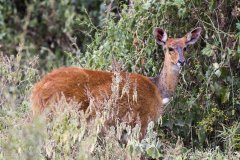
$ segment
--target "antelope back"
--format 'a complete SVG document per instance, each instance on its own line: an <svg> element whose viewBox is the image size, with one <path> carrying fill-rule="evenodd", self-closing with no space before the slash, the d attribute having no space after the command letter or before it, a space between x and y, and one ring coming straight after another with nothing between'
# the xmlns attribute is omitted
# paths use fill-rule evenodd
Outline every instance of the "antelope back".
<svg viewBox="0 0 240 160"><path fill-rule="evenodd" d="M58 95L64 95L67 100L73 100L79 103L79 108L85 110L90 106L90 98L88 92L92 98L93 97L94 102L97 106L92 114L93 117L96 112L101 112L104 106L105 100L111 98L115 94L112 88L117 86L113 82L116 77L115 77L114 73L82 69L73 67L66 67L64 68L56 69L42 78L33 88L32 95L32 107L34 116L39 114L53 102L57 100ZM141 124L141 130L144 136L149 120L155 120L163 113L162 103L162 99L157 87L152 82L149 78L138 74L128 73L120 73L119 89L116 90L119 97L116 103L117 108L114 108L117 112L114 119L109 120L107 124L114 124L118 118L120 122L126 122L131 125L136 124L138 120ZM96 104L100 102L104 105Z"/></svg>

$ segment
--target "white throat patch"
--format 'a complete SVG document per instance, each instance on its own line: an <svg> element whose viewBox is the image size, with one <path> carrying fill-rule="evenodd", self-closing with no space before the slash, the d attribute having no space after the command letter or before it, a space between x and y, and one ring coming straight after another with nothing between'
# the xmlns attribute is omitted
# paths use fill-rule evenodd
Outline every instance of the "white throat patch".
<svg viewBox="0 0 240 160"><path fill-rule="evenodd" d="M166 104L171 100L169 98L163 98L162 102L164 106Z"/></svg>
<svg viewBox="0 0 240 160"><path fill-rule="evenodd" d="M173 68L174 71L180 72L182 68L181 64L179 63L175 64L174 64L172 68Z"/></svg>

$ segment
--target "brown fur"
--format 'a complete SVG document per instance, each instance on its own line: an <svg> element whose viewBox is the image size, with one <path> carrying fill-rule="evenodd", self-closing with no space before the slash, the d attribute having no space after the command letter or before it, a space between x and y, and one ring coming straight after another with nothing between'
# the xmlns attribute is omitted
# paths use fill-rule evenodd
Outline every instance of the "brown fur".
<svg viewBox="0 0 240 160"><path fill-rule="evenodd" d="M160 75L154 78L150 78L134 73L120 73L123 80L119 83L120 88L119 93L121 97L118 102L118 112L114 118L126 122L125 116L131 112L132 119L128 123L132 125L137 124L140 119L142 136L144 136L146 131L147 126L150 120L155 122L163 113L163 104L162 102L163 98L170 98L173 94L176 88L178 80L179 72L178 67L176 70L176 64L179 58L179 52L183 52L183 48L187 46L187 43L192 44L198 39L202 28L198 28L187 34L188 38L185 37L176 39L170 38L166 41L167 35L162 29L157 28L154 33L156 39L159 44L163 45L166 50L165 55L164 67L163 68ZM108 72L91 70L74 67L64 67L55 70L43 77L44 78L34 85L31 98L32 103L33 115L35 116L39 114L53 102L58 100L59 95L63 94L67 100L73 100L81 104L81 109L86 110L90 104L87 92L88 90L96 102L103 101L105 96L106 97L113 95L111 87L114 73ZM122 90L127 82L129 82L129 93L122 96ZM133 98L134 90L134 85L136 85L137 99ZM107 123L111 125L115 123L115 120L111 120ZM101 111L101 108L96 108L95 112ZM173 51L169 51L170 47L174 49Z"/></svg>
<svg viewBox="0 0 240 160"><path fill-rule="evenodd" d="M32 93L32 104L33 112L34 116L42 112L57 95L62 93L68 99L73 99L81 104L81 109L86 110L89 105L89 101L87 95L86 90L90 91L93 97L97 97L100 101L104 96L100 95L106 92L109 97L112 93L111 89L112 79L114 74L109 72L97 71L77 68L75 67L64 67L55 70L48 74L39 82L34 86ZM133 106L128 105L126 97L127 95L122 97L119 101L119 112L117 116L121 119L123 117L130 112L135 113L132 116L133 122L129 123L135 123L139 116L142 127L142 131L144 135L149 119L156 120L162 113L162 99L157 87L146 77L138 74L131 73L129 74L125 73L121 73L122 81L120 84L120 88L122 88L126 82L127 77L129 77L130 85L129 102L134 102L133 97L133 86L136 81L137 87L137 99Z"/></svg>

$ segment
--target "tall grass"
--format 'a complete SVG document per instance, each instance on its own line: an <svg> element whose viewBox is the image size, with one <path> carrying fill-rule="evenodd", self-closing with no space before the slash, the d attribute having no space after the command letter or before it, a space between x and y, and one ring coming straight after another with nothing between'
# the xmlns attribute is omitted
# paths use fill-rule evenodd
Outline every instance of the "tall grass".
<svg viewBox="0 0 240 160"><path fill-rule="evenodd" d="M120 96L117 88L119 76L113 77L113 87L112 85L113 95L104 103L94 104L92 107L105 107L102 112L97 112L93 118L89 119L90 112L79 110L79 104L73 101L69 102L63 97L56 103L51 106L52 110L48 110L38 117L34 119L32 119L28 96L21 96L23 94L28 95L31 88L26 86L32 86L32 74L37 72L30 72L35 70L30 62L26 68L26 63L22 63L20 52L16 57L12 57L10 62L8 57L1 55L1 64L5 69L2 70L1 85L5 86L1 91L1 96L3 101L1 101L0 134L0 159L14 159L18 156L18 159L106 159L137 159L144 158L179 159L239 159L239 153L232 148L236 148L233 144L238 145L239 141L239 134L237 131L239 128L239 123L231 128L226 128L221 135L227 148L223 152L218 147L211 149L197 150L186 148L179 136L177 143L172 143L167 139L159 139L153 122L149 123L147 134L143 140L139 141L140 128L139 124L132 128L125 123L118 123L114 126L105 126L105 122L112 117L111 109ZM21 92L9 92L10 87L17 88L20 84L25 85L25 89ZM122 143L123 132L127 138L127 143ZM6 68L13 68L10 66L18 66L17 70L6 70ZM8 98L6 97L20 96L19 98ZM25 76L18 76L19 72Z"/></svg>
<svg viewBox="0 0 240 160"><path fill-rule="evenodd" d="M54 9L48 1L28 3L28 13L22 19L15 10L14 5L9 5L10 1L4 1L3 6L0 6L0 24L1 30L0 41L0 159L53 159L138 159L142 158L179 159L240 159L239 147L240 141L239 109L240 103L240 76L239 67L240 39L239 4L238 0L226 1L170 0L163 1L147 0L135 0L131 7L123 5L119 14L120 20L116 21L114 13L108 13L101 21L101 27L95 26L88 14L77 15L72 4L62 1ZM152 34L153 27L161 27L167 30L170 37L182 36L196 26L200 26L204 29L201 42L188 50L186 55L188 63L181 73L179 86L171 103L166 107L162 125L150 123L146 137L139 142L139 125L133 128L123 123L104 129L109 112L103 112L96 114L95 118L91 120L87 119L88 113L77 110L78 104L66 101L64 97L57 103L52 106L56 110L47 112L36 119L32 120L29 97L33 84L43 76L38 73L46 73L49 69L63 64L72 65L95 69L110 70L113 59L118 61L123 71L136 72L150 76L155 76L161 68L164 56L161 48L156 46ZM106 109L115 105L112 101L107 101L100 106ZM38 16L43 7L45 12L41 17L43 21L38 21ZM116 92L110 97L117 100L120 93ZM113 88L117 86L117 77L113 81ZM84 41L74 38L75 36L80 37L85 36ZM92 42L88 45L83 42L88 42L91 38ZM127 143L120 142L127 137ZM45 29L50 37L45 35ZM55 10L55 14L48 14ZM58 21L62 23L51 23ZM125 136L121 136L124 131Z"/></svg>

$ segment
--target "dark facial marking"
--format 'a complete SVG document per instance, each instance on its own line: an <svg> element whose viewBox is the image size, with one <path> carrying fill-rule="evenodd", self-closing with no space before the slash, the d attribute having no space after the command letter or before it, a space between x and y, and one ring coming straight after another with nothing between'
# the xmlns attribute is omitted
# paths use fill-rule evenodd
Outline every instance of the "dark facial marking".
<svg viewBox="0 0 240 160"><path fill-rule="evenodd" d="M174 49L170 47L169 46L169 50L170 52L174 51Z"/></svg>

